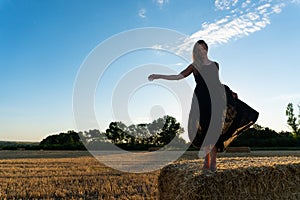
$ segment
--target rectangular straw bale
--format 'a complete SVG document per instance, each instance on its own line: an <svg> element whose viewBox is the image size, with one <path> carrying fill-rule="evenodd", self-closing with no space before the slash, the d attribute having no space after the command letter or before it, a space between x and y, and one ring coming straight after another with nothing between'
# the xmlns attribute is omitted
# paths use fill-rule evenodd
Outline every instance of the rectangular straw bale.
<svg viewBox="0 0 300 200"><path fill-rule="evenodd" d="M188 199L190 200L213 199L241 199L245 200L252 199L268 199L272 200L277 199L300 199L300 162L285 165L255 166L227 169L219 171L215 173L202 173L201 170L202 165L200 162L190 161L183 161L166 166L162 169L159 178L159 190L160 200Z"/></svg>
<svg viewBox="0 0 300 200"><path fill-rule="evenodd" d="M251 151L250 147L227 147L226 150L227 153L250 153Z"/></svg>

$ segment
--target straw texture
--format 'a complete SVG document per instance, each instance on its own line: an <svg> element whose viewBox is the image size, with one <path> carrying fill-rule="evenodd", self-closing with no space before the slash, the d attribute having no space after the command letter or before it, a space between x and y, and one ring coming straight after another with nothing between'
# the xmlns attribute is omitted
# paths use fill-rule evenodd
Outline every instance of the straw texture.
<svg viewBox="0 0 300 200"><path fill-rule="evenodd" d="M202 160L185 160L174 163L167 166L162 169L159 178L159 194L161 200L187 199L191 200L210 199L241 199L245 200L250 199L300 199L300 157L287 156L285 157L244 157L222 158L218 158L218 171L214 173L209 172L203 173L201 169L203 164Z"/></svg>

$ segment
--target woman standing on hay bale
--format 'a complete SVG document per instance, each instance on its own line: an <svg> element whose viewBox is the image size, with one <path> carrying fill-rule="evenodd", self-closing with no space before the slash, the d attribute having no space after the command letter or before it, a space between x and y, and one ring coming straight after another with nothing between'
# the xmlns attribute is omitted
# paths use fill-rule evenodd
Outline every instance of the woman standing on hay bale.
<svg viewBox="0 0 300 200"><path fill-rule="evenodd" d="M258 112L253 109L239 99L236 93L232 92L228 86L221 84L219 77L219 63L210 60L207 55L208 51L208 46L204 40L200 40L195 43L193 50L193 62L185 69L177 75L172 75L152 74L147 78L151 81L155 79L178 80L182 79L193 73L195 79L196 85L194 92L189 118L188 131L189 137L192 142L192 144L198 148L203 148L205 155L203 170L217 171L216 163L217 151L222 152L240 133L254 124L258 117ZM216 125L219 118L222 126ZM215 126L215 129L209 129L214 126ZM213 104L217 109L212 106Z"/></svg>

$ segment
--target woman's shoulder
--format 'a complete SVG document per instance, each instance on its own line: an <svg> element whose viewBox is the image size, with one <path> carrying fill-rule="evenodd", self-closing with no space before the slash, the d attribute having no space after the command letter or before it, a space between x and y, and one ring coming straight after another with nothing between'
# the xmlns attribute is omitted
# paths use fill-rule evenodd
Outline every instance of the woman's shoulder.
<svg viewBox="0 0 300 200"><path fill-rule="evenodd" d="M219 71L219 63L216 61L212 61L212 64L213 62L216 66Z"/></svg>

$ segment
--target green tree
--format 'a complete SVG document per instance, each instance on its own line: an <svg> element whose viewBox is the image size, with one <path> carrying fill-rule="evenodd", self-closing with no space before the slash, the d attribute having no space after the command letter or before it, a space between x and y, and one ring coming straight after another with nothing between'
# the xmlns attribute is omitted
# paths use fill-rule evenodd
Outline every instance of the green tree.
<svg viewBox="0 0 300 200"><path fill-rule="evenodd" d="M253 128L258 131L265 129L260 125L258 124L255 124L251 127Z"/></svg>
<svg viewBox="0 0 300 200"><path fill-rule="evenodd" d="M136 149L146 149L152 146L163 146L169 144L173 140L173 144L180 145L185 144L185 140L184 140L178 136L183 133L183 129L174 117L168 116L163 117L153 121L152 123L146 124L131 125L127 127L126 125L121 122L111 122L108 128L105 133L108 139L113 143L121 147Z"/></svg>
<svg viewBox="0 0 300 200"><path fill-rule="evenodd" d="M170 143L173 139L178 140L180 140L179 135L183 133L184 131L179 122L177 122L175 118L170 116L165 116L160 122L164 122L162 130L158 133L156 144L161 145L165 145Z"/></svg>
<svg viewBox="0 0 300 200"><path fill-rule="evenodd" d="M78 150L85 149L83 144L77 132L73 131L69 131L66 133L61 133L57 135L51 135L41 141L39 146L42 148L47 149L51 149L70 150Z"/></svg>
<svg viewBox="0 0 300 200"><path fill-rule="evenodd" d="M107 142L107 138L105 134L106 133L101 132L97 129L95 129L91 130L82 132L79 132L80 137L81 137L85 144L87 144L91 142Z"/></svg>
<svg viewBox="0 0 300 200"><path fill-rule="evenodd" d="M287 122L290 127L291 127L292 131L292 133L296 136L300 136L300 111L298 116L298 120L297 122L297 118L294 114L294 110L293 105L292 103L289 103L286 110L286 116L288 117ZM299 110L300 110L300 106L298 105Z"/></svg>
<svg viewBox="0 0 300 200"><path fill-rule="evenodd" d="M112 141L112 143L117 144L122 144L127 143L130 141L132 141L132 137L129 133L129 129L124 123L120 122L111 122L108 129L106 131L105 135L106 135L108 139Z"/></svg>
<svg viewBox="0 0 300 200"><path fill-rule="evenodd" d="M101 133L98 129L94 129L92 130L81 132L79 132L79 134L83 143L87 149L92 150L106 150L110 149L110 145L111 143L109 139L107 138L106 133L102 132Z"/></svg>

